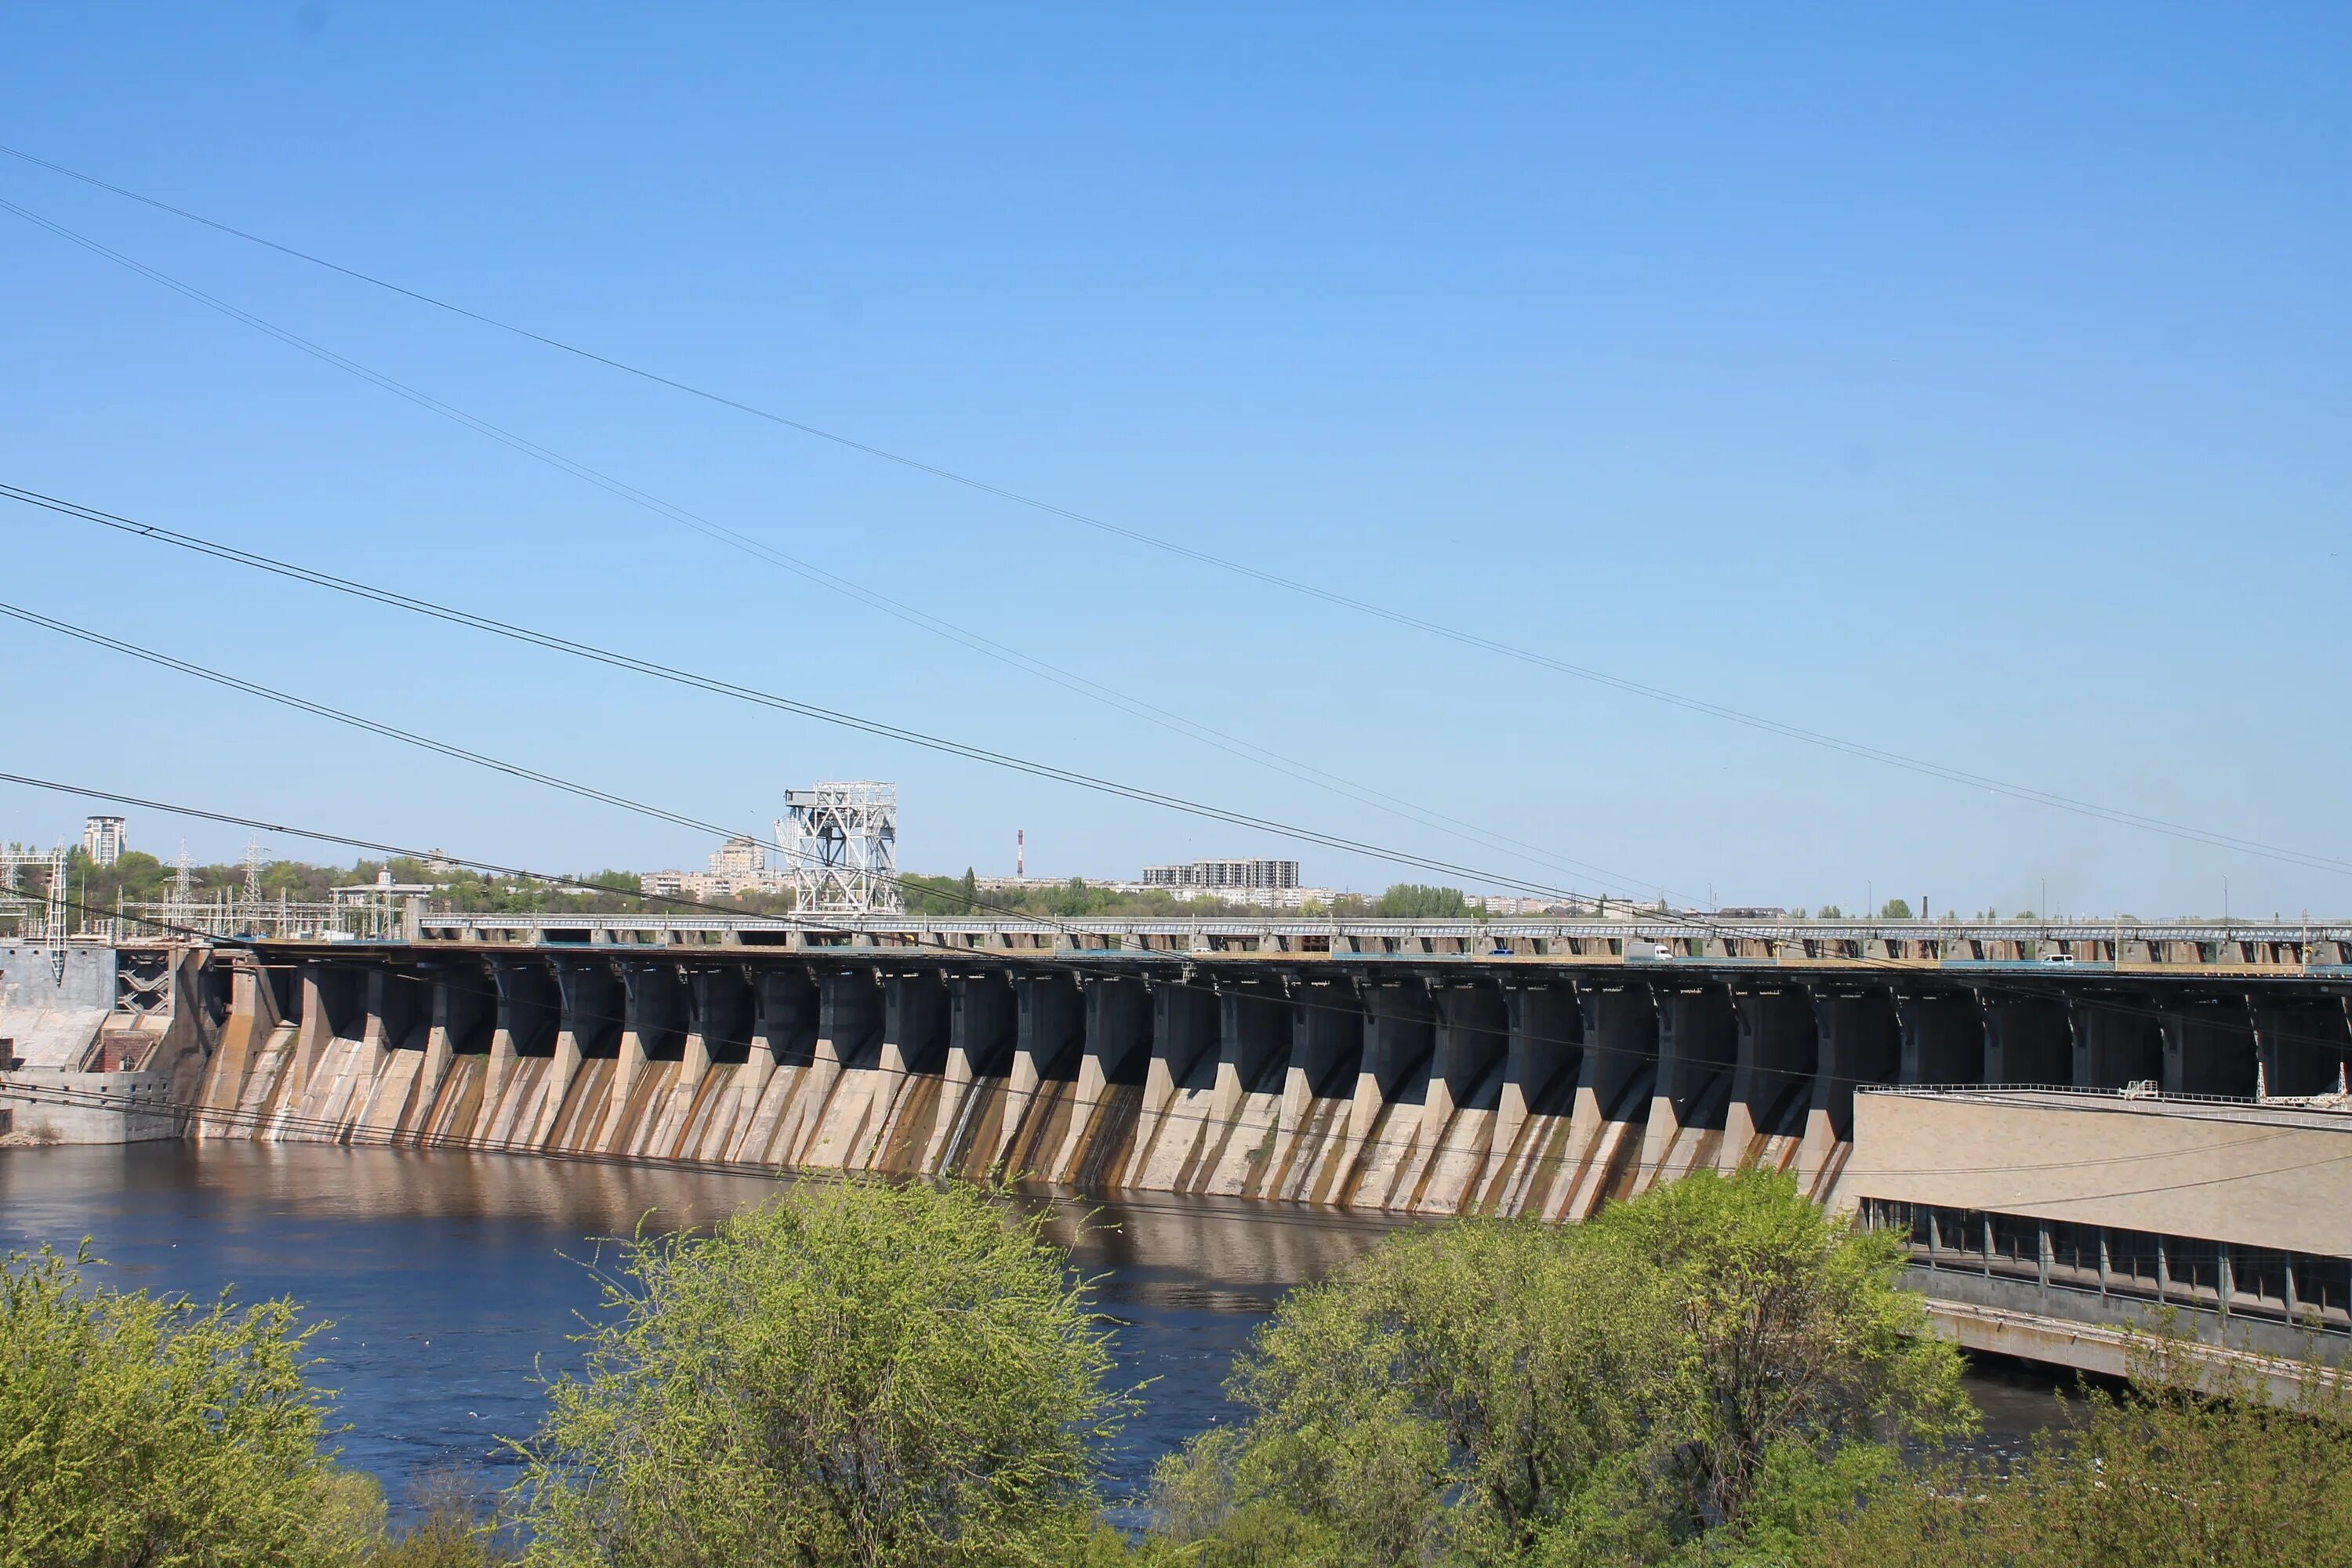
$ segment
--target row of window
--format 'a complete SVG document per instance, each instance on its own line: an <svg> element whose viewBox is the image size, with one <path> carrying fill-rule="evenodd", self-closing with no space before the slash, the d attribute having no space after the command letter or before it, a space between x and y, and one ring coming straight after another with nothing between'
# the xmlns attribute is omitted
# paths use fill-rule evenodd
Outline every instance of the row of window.
<svg viewBox="0 0 2352 1568"><path fill-rule="evenodd" d="M2068 1222L1864 1198L1860 1210L1864 1226L1907 1235L1914 1263L1937 1269L2017 1279L2050 1287L2234 1315L2270 1319L2329 1331L2352 1332L2352 1258L2291 1253L2221 1242Z"/></svg>

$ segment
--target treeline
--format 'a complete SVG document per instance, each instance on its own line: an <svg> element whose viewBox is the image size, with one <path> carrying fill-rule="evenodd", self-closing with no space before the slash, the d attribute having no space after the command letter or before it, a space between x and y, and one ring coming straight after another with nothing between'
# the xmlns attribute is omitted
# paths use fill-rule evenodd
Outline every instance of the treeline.
<svg viewBox="0 0 2352 1568"><path fill-rule="evenodd" d="M1202 894L1186 897L1171 889L1125 891L1093 886L1077 878L1049 889L983 889L969 868L961 879L911 875L902 877L907 908L912 913L940 915L1012 913L1046 918L1251 918L1268 914L1267 905ZM1307 900L1294 912L1307 916L1367 917L1409 919L1476 917L1480 912L1469 896L1458 888L1399 883L1376 895L1338 894L1328 902Z"/></svg>
<svg viewBox="0 0 2352 1568"><path fill-rule="evenodd" d="M325 904L338 887L372 884L388 868L395 883L432 887L431 902L438 910L495 913L658 913L682 910L681 900L646 898L637 872L607 868L562 883L537 878L500 876L414 858L394 857L387 860L360 858L346 868L281 858L264 862L257 875L264 900ZM1090 885L1079 879L1048 888L982 889L971 868L959 878L907 873L899 880L908 913L942 916L1002 914L1047 919L1129 918L1245 918L1267 914L1266 905L1160 889L1129 893ZM98 866L78 847L67 852L67 898L89 914L106 915L123 904L162 903L170 897L177 868L143 851L126 851L110 866ZM1461 918L1479 913L1468 896L1457 888L1400 883L1375 896L1339 894L1328 906L1310 900L1299 912L1314 917ZM201 903L244 896L247 868L240 863L212 863L190 868L191 898ZM777 917L793 909L789 890L747 892L709 902L712 910ZM45 897L48 872L44 866L24 872L19 891Z"/></svg>
<svg viewBox="0 0 2352 1568"><path fill-rule="evenodd" d="M1977 1426L1954 1349L1932 1333L1894 1242L1823 1214L1780 1175L1697 1174L1575 1226L1475 1219L1398 1235L1330 1280L1291 1292L1231 1373L1235 1415L1160 1465L1139 1532L1110 1529L1097 1479L1136 1394L1114 1387L1108 1327L1036 1215L973 1187L809 1182L702 1235L628 1243L584 1337L580 1372L554 1378L514 1488L487 1499L442 1484L411 1529L392 1531L373 1482L333 1462L327 1400L310 1381L314 1325L282 1300L243 1309L110 1290L80 1258L10 1256L0 1286L0 1564L538 1565L795 1564L814 1568L2156 1568L2352 1562L2352 1427L2338 1387L2315 1365L2286 1404L2204 1374L2159 1340L2126 1392L2087 1394L2047 1437L2008 1465L1934 1458Z"/></svg>
<svg viewBox="0 0 2352 1568"><path fill-rule="evenodd" d="M987 917L1013 915L1045 919L1131 918L1234 918L1266 913L1265 907L1201 896L1186 898L1163 889L1128 892L1090 885L1079 878L1048 888L982 888L972 868L957 878L906 874L900 879L907 912L923 915Z"/></svg>

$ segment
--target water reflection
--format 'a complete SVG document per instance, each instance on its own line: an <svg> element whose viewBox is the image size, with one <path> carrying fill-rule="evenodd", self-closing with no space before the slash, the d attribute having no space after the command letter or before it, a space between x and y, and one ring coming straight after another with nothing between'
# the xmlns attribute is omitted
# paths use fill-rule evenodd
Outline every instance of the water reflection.
<svg viewBox="0 0 2352 1568"><path fill-rule="evenodd" d="M780 1179L757 1173L489 1154L236 1142L38 1150L0 1155L0 1240L12 1247L91 1239L114 1284L210 1296L229 1287L244 1300L288 1294L331 1325L319 1341L321 1381L338 1390L347 1458L381 1474L396 1497L409 1477L432 1468L481 1465L500 1480L512 1473L501 1439L527 1435L540 1415L536 1376L570 1364L568 1335L598 1303L597 1283L579 1263L595 1255L599 1238L702 1226L778 1192ZM1038 1193L1053 1239L1070 1247L1114 1322L1123 1380L1146 1384L1144 1414L1114 1459L1114 1482L1124 1490L1139 1483L1160 1455L1228 1412L1221 1384L1233 1358L1282 1290L1341 1266L1391 1228L1378 1219L1220 1200L1093 1202L1070 1194Z"/></svg>
<svg viewBox="0 0 2352 1568"><path fill-rule="evenodd" d="M569 1335L598 1304L597 1282L581 1265L604 1237L705 1226L778 1192L780 1178L751 1173L505 1155L237 1142L0 1152L0 1247L91 1242L114 1283L209 1297L230 1286L243 1300L287 1294L331 1325L319 1339L320 1382L338 1390L346 1458L380 1474L396 1499L413 1476L436 1468L480 1467L499 1485L514 1473L503 1439L528 1435L540 1416L537 1378L571 1363ZM1111 1202L1042 1191L1025 1199L1048 1205L1048 1231L1097 1282L1097 1301L1115 1322L1122 1378L1146 1386L1144 1413L1113 1458L1113 1489L1132 1492L1161 1454L1231 1412L1221 1388L1234 1357L1284 1289L1327 1275L1374 1244L1398 1222L1282 1205L1146 1194ZM2047 1395L1979 1378L1997 1447L2046 1415Z"/></svg>

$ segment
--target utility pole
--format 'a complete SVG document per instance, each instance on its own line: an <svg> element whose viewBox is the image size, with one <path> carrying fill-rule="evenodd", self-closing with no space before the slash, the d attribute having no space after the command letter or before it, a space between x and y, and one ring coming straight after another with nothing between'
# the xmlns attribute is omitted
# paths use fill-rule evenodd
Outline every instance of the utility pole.
<svg viewBox="0 0 2352 1568"><path fill-rule="evenodd" d="M47 886L44 935L56 981L62 984L66 964L67 901L66 891L66 851L64 842L60 838L50 858Z"/></svg>
<svg viewBox="0 0 2352 1568"><path fill-rule="evenodd" d="M262 918L261 868L264 847L256 837L249 837L245 854L244 866L243 908L240 912L241 921L249 928L257 929Z"/></svg>
<svg viewBox="0 0 2352 1568"><path fill-rule="evenodd" d="M165 918L175 925L185 926L192 919L193 883L192 869L186 842L184 837L180 842Z"/></svg>

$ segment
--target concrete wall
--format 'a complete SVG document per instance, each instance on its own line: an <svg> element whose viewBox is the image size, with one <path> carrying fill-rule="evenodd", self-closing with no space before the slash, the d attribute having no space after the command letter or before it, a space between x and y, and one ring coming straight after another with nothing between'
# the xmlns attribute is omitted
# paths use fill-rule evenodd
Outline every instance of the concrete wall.
<svg viewBox="0 0 2352 1568"><path fill-rule="evenodd" d="M2062 1096L1944 1097L1878 1093L1855 1097L1853 1149L1836 1196L1844 1205L1869 1197L2200 1237L2289 1251L2340 1256L2352 1251L2352 1114L2219 1107L2197 1115L2156 1100L2088 1100L2070 1105Z"/></svg>
<svg viewBox="0 0 2352 1568"><path fill-rule="evenodd" d="M58 1072L32 1070L0 1079L0 1110L9 1113L8 1144L20 1147L50 1144L99 1144L163 1140L181 1136L187 1119L173 1104L170 1075L159 1072Z"/></svg>
<svg viewBox="0 0 2352 1568"><path fill-rule="evenodd" d="M13 942L0 945L0 1037L14 1041L9 1052L35 1068L77 1068L116 998L116 955L112 947L69 945L64 951L62 973L56 968L56 955L44 947Z"/></svg>

